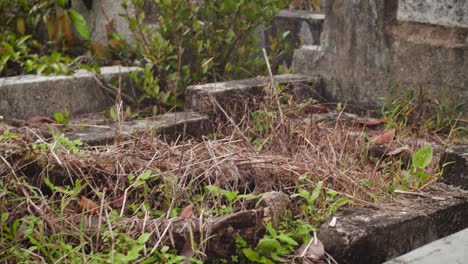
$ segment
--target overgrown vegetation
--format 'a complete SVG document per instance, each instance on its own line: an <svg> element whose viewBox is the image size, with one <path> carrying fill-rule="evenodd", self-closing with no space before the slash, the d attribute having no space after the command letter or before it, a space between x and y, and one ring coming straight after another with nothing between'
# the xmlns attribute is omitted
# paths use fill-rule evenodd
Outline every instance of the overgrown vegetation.
<svg viewBox="0 0 468 264"><path fill-rule="evenodd" d="M144 9L149 4L141 0L132 0L122 5L127 11L126 16L137 40L137 48L143 59L145 71L143 80L135 79L144 92L143 99L152 99L152 104L158 104L161 112L168 107L181 107L185 88L189 85L204 82L219 81L252 77L266 73L266 66L262 56L261 49L256 32L268 27L275 14L282 8L286 6L287 0L258 0L254 1L238 0L191 1L181 0L154 0L153 4L157 7L156 14L146 14ZM272 40L272 58L279 56L284 45L280 38ZM157 26L149 26L145 18L150 15L156 18L154 22ZM131 11L136 7L136 12Z"/></svg>
<svg viewBox="0 0 468 264"><path fill-rule="evenodd" d="M405 142L400 136L400 130L383 130L392 123L381 119L363 118L332 110L333 108L311 102L297 103L293 101L289 90L279 86L276 90L267 89L265 97L256 99L256 109L231 116L229 121L222 111L217 116L218 128L212 136L169 143L151 133L141 135L137 141L125 141L111 146L96 148L84 147L81 142L66 139L61 133L54 132L51 141L44 141L29 130L4 130L0 143L21 146L13 150L1 152L0 172L2 176L0 201L2 228L0 251L0 260L60 262L150 262L179 263L187 258L193 263L272 263L301 261L299 246L311 245L319 225L333 216L338 208L353 205L380 207L396 190L421 191L438 179L440 171L431 146ZM221 233L210 233L210 222L223 226L222 216L255 211L257 201L269 191L282 191L293 201L278 226L264 218L265 231L254 240L235 228L235 250L232 256L213 257L213 242ZM371 150L383 144L390 155L374 155ZM313 119L320 110L326 118L319 122ZM404 152L409 151L409 160L405 158ZM398 153L405 143L409 146Z"/></svg>
<svg viewBox="0 0 468 264"><path fill-rule="evenodd" d="M389 207L384 202L392 199L396 191L423 192L438 180L442 171L431 144L443 143L458 135L456 116L445 117L442 110L432 119L423 118L421 104L410 95L390 101L382 111L383 118L367 118L345 113L346 105L334 105L312 101L294 102L292 88L272 85L264 88L264 94L247 103L244 98L230 98L225 105L213 100L215 129L211 135L170 140L149 131L130 141L118 134L124 112L118 96L115 108L108 112L116 125L116 144L98 147L85 146L81 141L68 139L64 133L73 126L68 109L54 113L55 125L40 124L34 127L15 127L0 123L0 262L127 263L279 263L303 263L316 257L332 261L316 237L319 226L333 217L338 209L345 206ZM137 49L143 56L144 76L135 77L144 93L140 102L150 99L157 104L154 113L181 106L180 96L187 84L253 76L265 71L265 62L260 56L254 31L265 25L285 2L278 0L238 1L207 1L201 6L185 0L154 0L160 8L156 17L160 27L151 28L144 25L145 14L138 9L134 17L128 9L126 16L138 39ZM70 67L67 55L73 48L67 34L70 20L85 39L86 34L64 1L35 1L23 3L10 9L26 8L28 17L23 23L20 15L7 20L6 43L15 43L13 52L1 50L4 74L18 65L36 73L58 73ZM61 21L44 42L37 47L27 25L22 33L22 25L35 14L37 9L39 21ZM273 191L280 192L290 199L284 212L278 211L281 206L264 207L260 201ZM281 52L281 42L276 42L270 61ZM143 10L144 1L132 0L132 4ZM119 36L113 35L114 46L121 48ZM255 216L251 227L245 222L251 214ZM441 137L433 137L420 131L431 131ZM54 46L64 53L50 53ZM14 33L10 25L19 26ZM415 141L413 135L424 139ZM50 54L43 58L37 54ZM315 255L307 251L312 247Z"/></svg>

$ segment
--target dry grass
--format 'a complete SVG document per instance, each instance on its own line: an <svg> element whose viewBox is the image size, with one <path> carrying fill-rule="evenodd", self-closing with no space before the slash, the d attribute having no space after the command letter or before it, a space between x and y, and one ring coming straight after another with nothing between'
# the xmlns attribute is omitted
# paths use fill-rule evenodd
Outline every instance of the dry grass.
<svg viewBox="0 0 468 264"><path fill-rule="evenodd" d="M63 234L68 243L87 246L81 252L105 252L111 250L105 243L104 233L109 232L114 242L122 228L128 236L135 238L150 226L158 228L158 223L166 223L162 230L152 232L155 249L160 247L167 234L168 223L187 205L195 204L194 216L212 217L220 213L219 208L226 205L226 199L206 192L205 186L214 185L228 191L237 191L243 194L260 194L274 190L282 191L288 194L296 193L298 184L311 191L317 181L324 181L324 190L332 190L352 200L353 205L379 207L391 197L390 191L404 185L396 176L404 170L398 157L375 157L371 155L370 136L381 133L383 127L369 128L358 124L355 116L333 111L323 114L326 118L322 121L316 121L317 114L309 111L320 109L315 106L298 111L298 106L292 104L283 109L284 119L278 118L276 114L266 115L245 114L240 118L227 120L228 111L222 112L215 120L226 120L214 134L196 139L182 139L170 142L152 134L142 135L137 140L123 141L107 147L86 147L82 157L62 146L52 151L50 147L56 143L50 142L48 151L35 151L32 146L38 143L26 143L21 139L9 139L4 142L22 146L15 154L3 152L0 162L1 191L0 196L0 210L10 214L1 224L9 227L17 220L32 215L44 220L41 231L43 235ZM254 203L246 200L240 200L233 205L234 212L253 208ZM260 104L256 112L275 113L275 106ZM398 138L386 147L393 150L403 144ZM305 174L311 175L312 183L299 182L298 178ZM49 178L56 187L53 191L44 184L43 178ZM1 243L0 252L7 252L11 245ZM432 178L419 185L425 188L437 178ZM437 165L434 161L430 173L437 174ZM414 150L424 143L415 143L409 147ZM297 203L292 210L297 213L301 203ZM37 252L37 259L44 258L43 253ZM147 171L147 178L137 181ZM63 191L66 185L70 186L67 193ZM83 220L83 213L91 220ZM137 225L131 218L137 216ZM76 186L78 179L82 187ZM119 217L127 220L118 222ZM264 125L260 130L259 122ZM20 234L22 241L27 240Z"/></svg>

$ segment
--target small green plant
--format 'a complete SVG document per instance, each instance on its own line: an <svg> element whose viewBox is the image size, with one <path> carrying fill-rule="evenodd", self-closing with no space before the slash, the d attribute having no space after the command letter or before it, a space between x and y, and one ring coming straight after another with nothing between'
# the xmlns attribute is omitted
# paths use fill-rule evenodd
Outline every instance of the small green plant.
<svg viewBox="0 0 468 264"><path fill-rule="evenodd" d="M255 32L257 28L268 25L278 11L286 5L287 0L259 0L255 1L239 0L190 1L182 0L156 0L152 1L158 8L156 19L158 26L157 30L145 26L144 0L131 0L122 4L127 11L125 15L137 39L137 47L144 58L145 75L141 88L148 99L156 101L161 106L167 106L177 107L181 105L181 96L188 85L202 82L242 78L248 76L255 76L262 72L267 72ZM130 9L131 4L136 8L137 12L133 15Z"/></svg>
<svg viewBox="0 0 468 264"><path fill-rule="evenodd" d="M247 259L256 263L272 264L274 263L283 262L286 260L281 256L285 256L294 252L295 247L299 245L292 237L288 232L275 230L271 222L266 222L266 228L267 234L260 240L256 246L255 250L249 247L242 248L242 252ZM240 244L244 246L247 244L246 243Z"/></svg>
<svg viewBox="0 0 468 264"><path fill-rule="evenodd" d="M235 202L242 200L250 200L257 199L261 197L261 195L247 194L241 194L240 195L238 191L233 191L231 192L223 189L217 186L211 185L207 185L209 186L205 186L206 193L208 193L213 196L215 197L219 197L223 198L227 200L227 204L225 204L221 203L216 210L211 212L216 214L225 215L231 213L235 210L233 206Z"/></svg>
<svg viewBox="0 0 468 264"><path fill-rule="evenodd" d="M382 108L381 112L383 116L387 121L387 126L392 127L398 126L405 127L410 127L418 134L423 134L428 131L432 131L438 133L451 133L455 130L460 130L461 134L466 133L462 127L458 128L458 120L460 113L460 108L463 104L456 104L452 107L448 107L442 104L436 98L427 98L422 87L417 94L410 90L405 92L404 96L392 99L388 98L382 98L384 105Z"/></svg>
<svg viewBox="0 0 468 264"><path fill-rule="evenodd" d="M70 112L68 109L69 108L65 108L63 112L55 112L53 113L53 117L56 122L60 124L65 125L69 124Z"/></svg>
<svg viewBox="0 0 468 264"><path fill-rule="evenodd" d="M54 142L52 146L52 151L59 150L62 146L65 150L70 151L76 155L81 156L85 154L84 150L80 149L83 144L80 140L71 140L67 138L64 134L55 134L54 137Z"/></svg>
<svg viewBox="0 0 468 264"><path fill-rule="evenodd" d="M325 221L330 217L337 211L339 207L343 206L351 202L350 198L344 197L338 197L338 193L332 190L323 191L323 186L324 182L322 181L315 183L311 180L309 174L304 174L299 178L299 182L303 182L308 183L308 187L309 185L315 186L311 192L298 183L297 188L298 192L291 195L291 198L297 198L299 197L304 199L307 202L300 207L305 214L307 221L321 222ZM320 200L321 201L320 205L315 203Z"/></svg>

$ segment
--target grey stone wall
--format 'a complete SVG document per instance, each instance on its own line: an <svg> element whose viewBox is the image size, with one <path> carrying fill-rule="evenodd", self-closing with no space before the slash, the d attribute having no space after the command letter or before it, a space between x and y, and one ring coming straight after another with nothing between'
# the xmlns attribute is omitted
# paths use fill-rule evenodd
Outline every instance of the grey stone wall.
<svg viewBox="0 0 468 264"><path fill-rule="evenodd" d="M468 29L401 21L397 20L398 1L392 0L363 0L359 1L335 0L328 3L324 25L322 53L317 59L311 59L309 63L294 66L293 70L297 73L322 75L327 83L327 97L333 100L346 101L366 107L377 107L381 105L380 97L388 97L392 94L401 95L407 90L418 90L422 88L426 96L435 99L448 106L468 102ZM461 109L466 117L468 110L468 103Z"/></svg>
<svg viewBox="0 0 468 264"><path fill-rule="evenodd" d="M468 0L399 0L398 19L404 21L427 23L438 25L448 26L463 27L468 28Z"/></svg>
<svg viewBox="0 0 468 264"><path fill-rule="evenodd" d="M88 23L92 39L103 44L107 44L107 35L106 26L112 26L114 32L124 38L128 44L133 44L134 40L133 34L129 28L127 20L119 15L125 12L121 5L124 0L92 0L92 9L89 9L84 5L82 1L76 1L72 1L72 6L85 17ZM132 7L129 12L134 12ZM131 4L129 4L130 8Z"/></svg>

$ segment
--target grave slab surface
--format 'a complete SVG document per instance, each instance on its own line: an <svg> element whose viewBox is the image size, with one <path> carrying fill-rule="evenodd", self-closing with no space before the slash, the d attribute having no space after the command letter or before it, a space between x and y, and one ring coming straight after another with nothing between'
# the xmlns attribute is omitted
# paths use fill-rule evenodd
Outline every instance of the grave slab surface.
<svg viewBox="0 0 468 264"><path fill-rule="evenodd" d="M331 228L326 222L320 229L318 234L326 249L339 263L356 263L379 264L392 259L431 242L464 229L468 227L468 196L465 191L461 197L451 197L444 195L445 200L441 201L434 199L414 199L406 200L406 204L401 204L398 210L376 210L364 208L348 208L336 213L337 225Z"/></svg>
<svg viewBox="0 0 468 264"><path fill-rule="evenodd" d="M26 119L33 116L50 116L55 112L63 112L67 107L71 114L77 114L95 112L99 111L112 104L113 98L107 94L95 78L93 73L83 70L78 70L75 74L68 76L48 76L26 75L14 77L0 78L0 115L7 119L15 118L18 119ZM117 80L119 76L122 76L122 87L124 89L130 85L128 74L133 71L141 70L136 67L131 67L111 66L111 67L101 67L101 78L105 81Z"/></svg>
<svg viewBox="0 0 468 264"><path fill-rule="evenodd" d="M210 131L210 124L207 116L192 112L176 112L178 113L173 113L161 115L143 119L127 121L122 124L120 132L121 138L124 139L132 138L145 133L154 133L161 134L174 139L180 136L200 136ZM106 145L114 142L116 135L116 125L110 125L108 126L103 126L89 127L77 132L71 132L65 135L72 140L79 140L88 145Z"/></svg>
<svg viewBox="0 0 468 264"><path fill-rule="evenodd" d="M456 264L459 263L466 263L468 260L468 229L464 229L464 230L449 236L433 242L390 261L385 262L385 264L438 264L443 263L447 264L452 263Z"/></svg>
<svg viewBox="0 0 468 264"><path fill-rule="evenodd" d="M212 97L222 104L235 101L240 101L244 102L246 98L251 98L262 94L264 88L270 84L271 80L269 77L258 77L250 79L230 81L226 82L210 83L202 85L197 85L189 86L186 91L186 109L203 112L208 112L213 109L213 105L210 101ZM308 76L292 74L275 75L274 78L275 82L280 85L304 86L309 84L313 78Z"/></svg>

